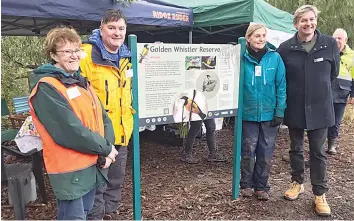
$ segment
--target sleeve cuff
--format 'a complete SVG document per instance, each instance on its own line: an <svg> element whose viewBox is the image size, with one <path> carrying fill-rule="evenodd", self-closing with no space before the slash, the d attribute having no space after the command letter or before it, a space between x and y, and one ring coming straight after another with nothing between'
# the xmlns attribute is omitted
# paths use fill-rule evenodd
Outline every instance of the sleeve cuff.
<svg viewBox="0 0 354 221"><path fill-rule="evenodd" d="M107 156L111 153L113 144L111 144L106 138L106 142L107 148L106 146L105 151L103 155L104 156L106 157Z"/></svg>
<svg viewBox="0 0 354 221"><path fill-rule="evenodd" d="M283 118L284 116L284 111L279 109L275 109L275 115L276 117L280 117Z"/></svg>

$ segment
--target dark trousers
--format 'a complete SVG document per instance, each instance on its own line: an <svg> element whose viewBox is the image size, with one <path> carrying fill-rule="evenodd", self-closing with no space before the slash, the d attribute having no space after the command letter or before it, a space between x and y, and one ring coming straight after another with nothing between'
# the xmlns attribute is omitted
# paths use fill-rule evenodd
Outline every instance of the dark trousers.
<svg viewBox="0 0 354 221"><path fill-rule="evenodd" d="M191 153L192 148L193 144L201 129L203 121L191 121L190 124L190 128L187 135L184 146L184 152L187 154ZM216 144L215 132L216 128L215 120L213 119L205 119L204 122L206 129L206 138L209 151L209 152L213 154L217 151Z"/></svg>
<svg viewBox="0 0 354 221"><path fill-rule="evenodd" d="M277 127L270 127L270 121L264 122L257 122L243 121L242 130L242 139L241 162L241 179L240 183L241 189L248 188L253 188L257 191L263 190L268 192L270 188L268 182L271 166L271 162L274 150L277 131Z"/></svg>
<svg viewBox="0 0 354 221"><path fill-rule="evenodd" d="M310 176L311 180L312 188L314 195L320 196L328 191L327 182L327 163L326 165L327 158L325 154L325 149L324 144L326 139L327 133L327 128L323 128L325 129L320 129L307 131L308 141L309 139L310 159ZM291 171L292 181L295 181L300 184L303 184L304 180L304 173L305 169L304 160L304 150L303 146L304 142L304 129L289 128L290 140L291 138L290 153Z"/></svg>
<svg viewBox="0 0 354 221"><path fill-rule="evenodd" d="M127 158L127 146L122 146L118 149L118 154L114 163L112 163L108 170L108 175L109 183L105 186L101 188L96 188L96 194L93 209L89 212L88 219L91 220L102 220L105 214L115 212L119 207L121 199L121 195L123 183L124 183Z"/></svg>
<svg viewBox="0 0 354 221"><path fill-rule="evenodd" d="M340 125L345 111L346 105L346 103L334 103L335 119L335 125L329 128L328 129L328 134L327 138L329 139L333 139L338 138L339 133L340 129Z"/></svg>
<svg viewBox="0 0 354 221"><path fill-rule="evenodd" d="M92 206L93 206L96 188L92 189L88 193L81 197L77 199L73 200L57 200L57 208L58 212L57 216L57 220L86 220L87 213L91 210Z"/></svg>

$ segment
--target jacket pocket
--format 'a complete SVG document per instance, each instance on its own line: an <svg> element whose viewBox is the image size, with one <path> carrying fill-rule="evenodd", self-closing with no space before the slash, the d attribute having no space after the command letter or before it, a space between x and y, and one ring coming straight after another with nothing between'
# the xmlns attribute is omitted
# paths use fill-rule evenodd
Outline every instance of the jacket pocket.
<svg viewBox="0 0 354 221"><path fill-rule="evenodd" d="M349 86L339 85L340 89L348 91L351 91L351 87Z"/></svg>
<svg viewBox="0 0 354 221"><path fill-rule="evenodd" d="M118 86L119 83L113 78L109 79L105 79L104 82L104 97L102 101L105 107L105 110L109 112L116 112L116 111L120 104L119 105L120 93L120 89Z"/></svg>
<svg viewBox="0 0 354 221"><path fill-rule="evenodd" d="M82 184L83 180L84 181L83 179L82 172L78 171L74 171L76 172L73 172L71 179L71 183L74 184L78 184L78 185Z"/></svg>
<svg viewBox="0 0 354 221"><path fill-rule="evenodd" d="M337 102L338 102L338 99L343 100L340 102L346 102L346 98L347 99L349 95L351 90L350 87L344 86L339 85L338 90L337 90L333 92L334 94L334 101Z"/></svg>
<svg viewBox="0 0 354 221"><path fill-rule="evenodd" d="M264 77L266 85L274 85L275 83L275 75L277 70L276 68L268 67L270 68L266 68L266 70L264 72L265 76Z"/></svg>
<svg viewBox="0 0 354 221"><path fill-rule="evenodd" d="M106 101L105 103L107 107L109 103L109 91L108 80L105 80L105 89L106 97L105 95Z"/></svg>

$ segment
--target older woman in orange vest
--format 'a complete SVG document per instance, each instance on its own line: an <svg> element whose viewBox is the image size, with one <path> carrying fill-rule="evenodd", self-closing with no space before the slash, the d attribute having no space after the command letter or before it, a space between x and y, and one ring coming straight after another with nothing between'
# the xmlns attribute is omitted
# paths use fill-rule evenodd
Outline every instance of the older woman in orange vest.
<svg viewBox="0 0 354 221"><path fill-rule="evenodd" d="M86 219L87 212L91 209L93 205L96 188L104 185L108 182L106 170L115 159L118 153L113 145L115 140L112 124L101 104L87 80L80 75L79 67L80 59L85 55L80 49L81 41L79 36L73 29L63 27L53 29L48 33L44 45L45 50L52 63L43 65L33 72L30 79L31 91L29 102L31 115L43 142L43 155L46 169L48 173L51 185L58 202L58 220ZM103 164L97 164L98 159L103 159Z"/></svg>

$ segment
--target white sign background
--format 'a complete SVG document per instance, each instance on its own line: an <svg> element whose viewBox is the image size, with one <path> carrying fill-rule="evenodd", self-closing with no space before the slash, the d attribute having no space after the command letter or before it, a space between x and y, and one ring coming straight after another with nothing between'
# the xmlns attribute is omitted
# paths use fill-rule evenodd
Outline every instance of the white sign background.
<svg viewBox="0 0 354 221"><path fill-rule="evenodd" d="M240 45L194 44L190 44L138 43L137 51L138 55L139 108L140 126L163 124L199 120L209 118L217 118L222 117L235 116L238 104L238 100L240 49ZM193 97L197 106L190 114L187 103L190 104Z"/></svg>

